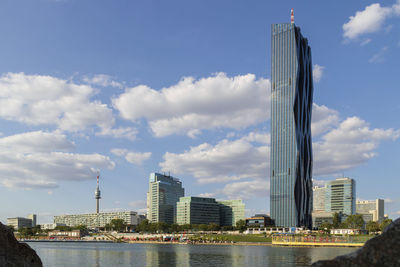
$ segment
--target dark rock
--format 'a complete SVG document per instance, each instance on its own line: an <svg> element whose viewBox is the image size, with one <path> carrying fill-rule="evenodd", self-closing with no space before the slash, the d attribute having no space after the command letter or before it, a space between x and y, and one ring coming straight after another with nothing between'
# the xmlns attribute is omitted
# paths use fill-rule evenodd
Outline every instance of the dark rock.
<svg viewBox="0 0 400 267"><path fill-rule="evenodd" d="M352 253L337 257L332 260L324 260L313 263L311 266L318 267L356 267L360 266L365 267L380 266L378 267L387 266L400 266L400 217L388 226L382 234L374 238L367 241L362 248L359 249Z"/></svg>
<svg viewBox="0 0 400 267"><path fill-rule="evenodd" d="M0 221L0 266L11 267L41 267L42 265L41 260L34 250L27 244L18 242L15 237L11 229L4 225Z"/></svg>

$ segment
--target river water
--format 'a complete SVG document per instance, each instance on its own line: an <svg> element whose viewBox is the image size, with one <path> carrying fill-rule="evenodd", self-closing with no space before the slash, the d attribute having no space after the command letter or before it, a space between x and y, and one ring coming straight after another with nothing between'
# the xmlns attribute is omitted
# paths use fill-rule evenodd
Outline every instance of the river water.
<svg viewBox="0 0 400 267"><path fill-rule="evenodd" d="M97 267L120 266L147 266L151 267L160 266L231 266L235 267L242 266L309 266L312 262L323 259L331 259L337 256L349 253L355 250L355 248L313 247L284 247L241 245L197 245L175 244L138 244L116 243L76 243L72 242L68 243L56 242L27 242L35 250L42 260L44 266L93 266Z"/></svg>

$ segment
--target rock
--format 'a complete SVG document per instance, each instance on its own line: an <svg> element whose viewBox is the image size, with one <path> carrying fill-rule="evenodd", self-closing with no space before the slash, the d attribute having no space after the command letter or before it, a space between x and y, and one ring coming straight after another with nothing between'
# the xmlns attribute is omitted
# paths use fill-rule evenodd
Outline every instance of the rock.
<svg viewBox="0 0 400 267"><path fill-rule="evenodd" d="M360 266L365 267L380 266L378 267L387 266L400 266L400 217L388 226L382 234L367 241L362 248L359 249L352 253L337 257L332 260L324 260L313 263L311 266L318 267L356 267Z"/></svg>
<svg viewBox="0 0 400 267"><path fill-rule="evenodd" d="M14 236L13 231L9 228L0 222L0 266L11 267L39 267L43 266L41 260L34 250L27 244L18 242Z"/></svg>

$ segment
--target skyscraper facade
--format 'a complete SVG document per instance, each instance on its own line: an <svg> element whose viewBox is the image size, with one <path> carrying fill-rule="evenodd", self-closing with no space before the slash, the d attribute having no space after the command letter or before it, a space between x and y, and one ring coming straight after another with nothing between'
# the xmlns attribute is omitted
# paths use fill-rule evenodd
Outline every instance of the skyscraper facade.
<svg viewBox="0 0 400 267"><path fill-rule="evenodd" d="M311 228L312 224L311 214L312 210L312 164L311 119L313 92L311 49L306 38L301 35L300 28L293 23L272 24L271 65L272 70L271 99L271 140L270 175L271 179L270 194L270 206L271 216L277 226L290 227L304 227Z"/></svg>
<svg viewBox="0 0 400 267"><path fill-rule="evenodd" d="M340 212L345 215L350 215L355 214L356 210L356 195L355 180L350 178L339 178L332 181L330 181L326 184L325 205L325 210L328 211L340 213Z"/></svg>
<svg viewBox="0 0 400 267"><path fill-rule="evenodd" d="M163 222L171 224L176 222L176 206L179 198L184 196L184 189L180 180L171 176L157 173L151 173L149 180L149 191L147 195L147 208L148 210L147 217L150 222Z"/></svg>
<svg viewBox="0 0 400 267"><path fill-rule="evenodd" d="M384 200L382 199L378 199L374 200L362 200L356 201L356 213L359 214L363 215L364 220L365 222L372 221L373 221L381 223L384 219Z"/></svg>

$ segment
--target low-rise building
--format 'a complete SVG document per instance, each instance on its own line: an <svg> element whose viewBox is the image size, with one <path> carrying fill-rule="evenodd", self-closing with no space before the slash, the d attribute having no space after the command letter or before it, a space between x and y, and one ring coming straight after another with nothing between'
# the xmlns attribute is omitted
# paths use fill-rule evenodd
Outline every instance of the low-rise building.
<svg viewBox="0 0 400 267"><path fill-rule="evenodd" d="M320 224L326 223L333 224L333 222L334 212L318 211L314 211L312 214L312 227L314 228L318 228L322 225Z"/></svg>
<svg viewBox="0 0 400 267"><path fill-rule="evenodd" d="M363 231L359 229L331 229L330 232L330 234L339 235L354 235L359 234Z"/></svg>
<svg viewBox="0 0 400 267"><path fill-rule="evenodd" d="M273 226L273 220L268 215L264 214L255 214L255 215L249 218L246 218L246 226L250 228L263 228Z"/></svg>
<svg viewBox="0 0 400 267"><path fill-rule="evenodd" d="M362 215L364 220L366 223L370 221L378 222L381 223L384 219L384 200L382 199L377 199L375 200L360 200L356 201L356 213Z"/></svg>
<svg viewBox="0 0 400 267"><path fill-rule="evenodd" d="M53 230L58 226L66 226L66 224L58 223L49 223L47 224L40 224L41 231L42 230Z"/></svg>
<svg viewBox="0 0 400 267"><path fill-rule="evenodd" d="M82 214L66 215L54 216L54 224L65 224L66 226L75 227L79 225L84 225L90 229L101 228L105 227L105 225L110 223L114 219L122 219L127 226L128 230L132 228L136 225L140 223L141 219L137 213L133 211L122 211L118 212L112 212L96 213Z"/></svg>
<svg viewBox="0 0 400 267"><path fill-rule="evenodd" d="M81 230L63 231L57 230L52 231L48 232L48 236L51 237L58 237L56 238L64 237L68 237L79 238L83 235L82 234Z"/></svg>
<svg viewBox="0 0 400 267"><path fill-rule="evenodd" d="M235 199L237 200L225 200L217 201L220 205L220 225L223 226L236 226L236 223L240 220L245 220L245 204L239 199Z"/></svg>

